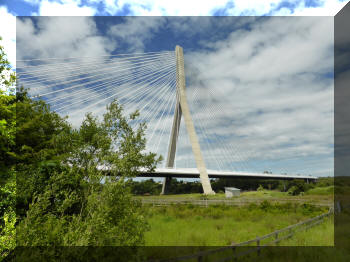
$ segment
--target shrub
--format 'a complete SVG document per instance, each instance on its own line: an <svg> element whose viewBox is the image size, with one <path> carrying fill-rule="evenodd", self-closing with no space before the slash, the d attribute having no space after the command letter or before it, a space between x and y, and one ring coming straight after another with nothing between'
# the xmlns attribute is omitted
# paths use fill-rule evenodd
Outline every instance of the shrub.
<svg viewBox="0 0 350 262"><path fill-rule="evenodd" d="M263 211L267 211L271 209L272 207L271 203L266 200L265 200L261 203L260 204L260 209L265 210Z"/></svg>
<svg viewBox="0 0 350 262"><path fill-rule="evenodd" d="M291 195L295 196L296 195L300 194L302 192L300 188L296 186L292 186L288 191L288 194Z"/></svg>

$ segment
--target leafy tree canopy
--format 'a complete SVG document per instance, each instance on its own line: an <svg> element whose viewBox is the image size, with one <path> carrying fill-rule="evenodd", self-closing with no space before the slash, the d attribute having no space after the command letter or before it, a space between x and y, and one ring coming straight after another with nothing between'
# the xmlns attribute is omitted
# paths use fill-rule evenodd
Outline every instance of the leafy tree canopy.
<svg viewBox="0 0 350 262"><path fill-rule="evenodd" d="M15 97L13 94L13 85L15 81L15 74L11 72L11 68L3 48L0 44L0 259L9 253L16 246L15 231L16 216L15 211L16 187L16 180L14 166L8 163L8 160L13 156L13 148L15 144L16 118ZM5 93L5 91L10 91L12 92Z"/></svg>
<svg viewBox="0 0 350 262"><path fill-rule="evenodd" d="M129 123L137 118L138 111L127 117L123 116L123 108L115 101L108 106L102 120L88 113L78 129L73 128L55 113L49 111L49 107L42 101L29 101L25 98L26 104L18 105L18 140L21 145L16 144L16 149L21 154L17 155L18 163L18 206L24 218L17 227L17 243L23 246L44 246L55 245L66 246L77 245L81 246L92 245L96 246L115 245L138 245L143 243L143 233L147 228L147 224L140 210L140 204L133 199L126 178L135 177L141 168L152 171L161 160L155 153L145 153L146 145L145 134L146 124L142 123L136 128L132 128Z"/></svg>

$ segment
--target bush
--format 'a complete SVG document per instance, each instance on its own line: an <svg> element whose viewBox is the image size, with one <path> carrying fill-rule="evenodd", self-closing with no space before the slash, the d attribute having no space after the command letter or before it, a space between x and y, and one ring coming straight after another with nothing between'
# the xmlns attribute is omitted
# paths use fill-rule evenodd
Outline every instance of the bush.
<svg viewBox="0 0 350 262"><path fill-rule="evenodd" d="M260 202L260 206L259 206L261 210L266 211L271 210L272 206L273 207L269 201L265 200L261 203Z"/></svg>
<svg viewBox="0 0 350 262"><path fill-rule="evenodd" d="M307 191L306 194L323 195L332 195L334 192L334 186L329 186L327 187L319 187L313 188Z"/></svg>
<svg viewBox="0 0 350 262"><path fill-rule="evenodd" d="M296 196L294 195L299 195L301 191L299 187L295 186L293 186L288 190L288 194L291 195Z"/></svg>
<svg viewBox="0 0 350 262"><path fill-rule="evenodd" d="M264 189L262 185L259 185L258 189L257 187L257 191L263 191Z"/></svg>

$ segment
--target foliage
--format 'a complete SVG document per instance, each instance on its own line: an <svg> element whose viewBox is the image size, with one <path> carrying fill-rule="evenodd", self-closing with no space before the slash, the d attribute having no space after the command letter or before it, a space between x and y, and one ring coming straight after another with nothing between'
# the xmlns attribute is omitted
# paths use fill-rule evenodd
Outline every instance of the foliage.
<svg viewBox="0 0 350 262"><path fill-rule="evenodd" d="M4 215L6 211L10 208L14 208L15 200L15 180L14 167L10 163L13 158L13 148L15 144L15 132L16 128L15 123L15 107L13 101L16 97L12 95L5 95L4 93L0 93L0 200L0 227L4 225Z"/></svg>
<svg viewBox="0 0 350 262"><path fill-rule="evenodd" d="M143 242L143 236L144 232L147 228L146 222L140 211L139 202L132 200L128 189L125 185L122 178L115 182L107 183L99 189L92 190L91 186L86 185L85 192L80 192L76 189L64 190L63 188L66 184L67 176L74 175L74 171L70 174L58 174L54 179L56 183L51 185L51 189L47 189L44 194L40 195L37 200L31 207L22 223L17 227L17 238L19 245L26 246L87 246L91 245L96 246L102 246L141 245ZM88 194L89 189L93 191ZM54 194L58 194L57 198ZM53 202L52 198L56 198Z"/></svg>
<svg viewBox="0 0 350 262"><path fill-rule="evenodd" d="M301 191L300 190L297 186L292 186L292 187L287 190L289 191L287 191L289 195L299 195Z"/></svg>
<svg viewBox="0 0 350 262"><path fill-rule="evenodd" d="M9 167L13 164L13 147L15 146L16 124L16 118L15 95L7 95L0 91L0 173L3 180L5 176L9 171ZM5 181L0 181L0 183Z"/></svg>
<svg viewBox="0 0 350 262"><path fill-rule="evenodd" d="M32 167L30 171L26 172L22 169L22 186L24 193L28 189L22 199L31 200L26 215L17 228L17 244L24 246L84 246L88 245L103 246L139 245L143 243L143 235L148 226L140 211L140 204L132 198L127 182L127 178L136 176L141 168L152 171L162 158L152 153L144 153L146 142L144 136L146 125L142 122L135 131L128 123L138 117L138 112L131 114L128 118L123 116L123 108L115 101L108 106L101 122L91 114L87 114L79 129L73 129L64 121L51 112L46 111L46 107L37 107L38 119L45 118L51 119L54 127L49 139L43 148L32 146L28 157L23 159L23 166L28 165ZM108 171L104 171L104 167L108 167ZM45 156L41 160L39 156Z"/></svg>
<svg viewBox="0 0 350 262"><path fill-rule="evenodd" d="M306 192L307 195L333 195L334 193L334 186L329 186L325 187L324 186L320 187L316 187L311 189Z"/></svg>
<svg viewBox="0 0 350 262"><path fill-rule="evenodd" d="M287 185L288 191L287 189L288 194L293 195L298 195L302 193L304 193L311 189L315 187L313 184L308 184L304 181L302 180L298 180L294 179L296 180L289 181Z"/></svg>
<svg viewBox="0 0 350 262"><path fill-rule="evenodd" d="M69 137L73 132L71 127L64 118L60 117L57 113L50 111L50 107L43 101L37 100L33 100L28 97L27 91L22 88L16 91L16 143L12 149L12 158L7 160L10 165L16 164L17 180L17 187L18 191L17 198L16 211L20 221L24 217L35 195L43 192L53 172L58 172L63 168L60 164L71 148L69 144L59 144L59 137Z"/></svg>
<svg viewBox="0 0 350 262"><path fill-rule="evenodd" d="M273 190L277 190L281 192L287 192L291 187L296 186L299 190L298 194L301 192L305 192L319 185L318 184L314 185L313 183L308 184L302 180L283 181L277 180L247 179L234 179L236 178L223 179L218 179L211 180L212 189L216 192L224 191L224 187L234 187L239 188L243 191L249 191L256 190L258 191L266 189ZM203 193L201 183L198 181L185 181L179 180L172 178L169 185L169 194L178 194ZM160 184L150 179L149 180L139 181L131 181L129 182L132 188L132 193L136 195L145 195L143 194L158 195L161 190L161 184Z"/></svg>
<svg viewBox="0 0 350 262"><path fill-rule="evenodd" d="M252 179L230 178L219 178L221 179L216 179L212 182L212 186L214 191L217 192L220 190L224 190L224 187L235 187L245 191L257 190L260 185L264 188L267 188L271 190L277 189L281 183L284 183L282 181L276 180Z"/></svg>
<svg viewBox="0 0 350 262"><path fill-rule="evenodd" d="M16 183L15 176L13 176L8 179L4 185L0 187L0 194L1 198L0 205L1 218L0 231L0 257L5 257L9 252L15 248L16 244L16 235L15 226L16 220L15 205L15 201Z"/></svg>
<svg viewBox="0 0 350 262"><path fill-rule="evenodd" d="M14 84L16 79L15 73L11 72L11 67L9 62L4 51L4 49L0 44L0 186L4 184L9 177L10 176L8 167L11 165L8 161L13 153L11 149L15 144L16 120L16 113L15 100L16 98L13 91L11 92L5 92L5 90L13 89ZM1 36L0 39L1 42Z"/></svg>
<svg viewBox="0 0 350 262"><path fill-rule="evenodd" d="M143 195L147 194L154 195L159 195L161 191L162 187L162 185L156 182L152 179L146 179L148 180L138 181L129 180L128 183L131 189L131 193L135 195Z"/></svg>
<svg viewBox="0 0 350 262"><path fill-rule="evenodd" d="M6 212L4 215L4 224L5 224L1 230L2 230L0 236L0 257L4 257L8 255L10 251L14 249L16 246L16 231L15 227L16 219L16 214L14 210L13 210Z"/></svg>
<svg viewBox="0 0 350 262"><path fill-rule="evenodd" d="M326 187L333 186L334 184L334 177L321 177L323 178L319 178L316 184L317 187Z"/></svg>
<svg viewBox="0 0 350 262"><path fill-rule="evenodd" d="M16 215L15 210L16 188L16 180L14 167L10 163L13 158L13 148L15 144L16 120L16 109L14 101L16 97L13 94L13 85L16 78L14 73L11 73L11 68L3 48L0 44L0 258L5 256L16 246L15 231ZM1 89L4 87L11 92L6 93Z"/></svg>
<svg viewBox="0 0 350 262"><path fill-rule="evenodd" d="M5 52L4 51L4 47L0 45L0 91L2 86L3 87L4 87L10 91L10 93L14 94L14 88L13 86L16 80L16 78L15 73L11 71L11 66L7 58L7 56ZM0 37L0 42L2 39L0 35Z"/></svg>

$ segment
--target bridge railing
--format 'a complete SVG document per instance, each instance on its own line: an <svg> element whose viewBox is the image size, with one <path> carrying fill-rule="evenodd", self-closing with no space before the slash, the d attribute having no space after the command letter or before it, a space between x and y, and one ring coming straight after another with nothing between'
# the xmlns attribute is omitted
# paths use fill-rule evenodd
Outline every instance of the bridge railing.
<svg viewBox="0 0 350 262"><path fill-rule="evenodd" d="M237 258L257 252L257 255L259 255L262 248L269 246L273 246L281 241L291 237L297 232L302 230L306 230L312 227L321 223L325 218L330 216L334 213L334 209L331 207L328 212L287 227L257 238L243 242L239 243L233 243L229 246L203 251L196 253L172 258L168 259L154 260L150 260L147 262L164 262L183 261L192 259L197 259L197 261L203 261L204 258L208 258L209 256L230 250L232 251L229 255L219 259L215 260L210 259L210 261L215 261L219 262L230 261L235 258ZM238 247L251 247L240 251ZM262 242L270 238L270 241L263 243Z"/></svg>

